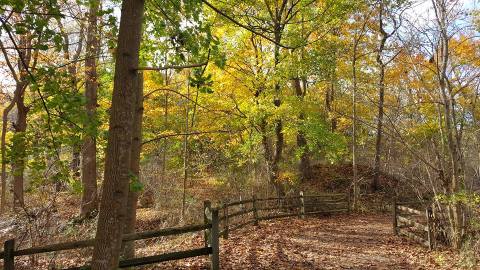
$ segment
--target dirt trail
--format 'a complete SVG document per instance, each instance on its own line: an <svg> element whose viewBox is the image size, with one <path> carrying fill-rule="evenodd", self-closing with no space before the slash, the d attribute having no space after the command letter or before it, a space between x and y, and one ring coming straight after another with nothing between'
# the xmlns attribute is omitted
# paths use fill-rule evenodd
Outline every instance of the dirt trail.
<svg viewBox="0 0 480 270"><path fill-rule="evenodd" d="M298 218L277 220L269 222L261 222L259 227L250 226L232 233L229 239L221 241L221 269L356 269L360 270L371 269L456 269L452 263L456 257L451 251L437 251L431 252L411 241L392 235L391 218L387 215L337 215L329 217L309 217L303 220ZM206 258L196 258L174 263L159 265L153 269L207 269Z"/></svg>

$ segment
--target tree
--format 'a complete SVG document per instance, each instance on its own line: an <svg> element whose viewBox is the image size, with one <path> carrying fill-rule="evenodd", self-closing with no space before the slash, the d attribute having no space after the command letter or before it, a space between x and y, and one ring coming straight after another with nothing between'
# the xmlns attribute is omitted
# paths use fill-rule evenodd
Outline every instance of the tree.
<svg viewBox="0 0 480 270"><path fill-rule="evenodd" d="M7 124L8 116L11 110L15 106L17 110L17 116L13 126L15 133L12 143L12 152L13 195L13 206L24 206L24 174L26 154L25 143L25 134L27 127L27 114L29 109L25 104L25 91L34 78L31 72L31 66L35 67L37 63L38 51L38 46L42 45L43 39L42 35L38 35L34 32L27 31L25 25L17 24L24 19L21 9L13 9L10 13L9 18L12 17L16 26L14 33L2 18L2 27L7 33L10 43L13 47L16 54L14 59L10 59L3 41L0 45L5 59L10 70L12 76L16 83L13 100L4 110L3 115L2 144L2 209L5 209L6 198L6 168L5 164L6 160L6 148L5 137L7 130ZM37 18L34 22L43 22L49 19ZM16 63L11 62L16 61Z"/></svg>
<svg viewBox="0 0 480 270"><path fill-rule="evenodd" d="M357 62L360 58L359 51L359 47L362 41L366 34L366 27L369 20L369 13L363 18L360 29L356 29L353 37L352 60L351 68L352 70L352 150L351 148L352 156L352 164L353 180L352 178L353 199L352 206L355 211L358 207L358 203L360 196L360 191L358 175L357 158L357 115L357 93L358 89L357 70Z"/></svg>
<svg viewBox="0 0 480 270"><path fill-rule="evenodd" d="M50 124L51 116L44 97L40 92L41 78L36 78L36 73L44 69L37 69L39 61L43 57L42 53L52 47L61 52L62 44L62 35L57 31L53 30L48 27L61 17L57 1L44 2L35 0L27 1L3 1L1 9L6 15L0 19L3 36L6 40L0 42L0 46L4 58L15 84L12 100L5 108L3 115L2 140L1 144L2 162L2 209L5 209L6 197L6 188L7 174L6 169L7 155L12 166L14 206L24 206L24 172L27 165L28 157L27 144L29 143L26 138L27 131L27 116L34 103L26 104L31 100L27 99L28 89L32 89L36 97L43 108L48 115L49 137L52 143L52 148L56 148ZM11 141L10 150L7 154L6 134L8 130L8 116L15 106L17 115L13 127L14 135Z"/></svg>
<svg viewBox="0 0 480 270"><path fill-rule="evenodd" d="M17 116L13 126L15 133L12 143L13 163L12 162L13 185L13 190L14 206L24 206L24 176L26 153L26 147L25 134L27 127L27 116L29 109L25 104L25 90L28 86L28 83L30 79L28 71L30 64L35 61L32 58L33 49L18 49L18 79L15 90L17 96L15 101L17 112ZM20 35L19 48L29 48L33 47L31 35Z"/></svg>
<svg viewBox="0 0 480 270"><path fill-rule="evenodd" d="M127 234L135 232L137 205L139 193L143 187L140 180L140 158L142 143L143 106L143 86L144 82L143 77L143 73L139 74L137 84L137 92L135 98L135 111L133 129L130 166L131 180L129 188L125 226L123 233ZM135 257L135 246L133 241L125 243L124 254L124 258L131 258Z"/></svg>
<svg viewBox="0 0 480 270"><path fill-rule="evenodd" d="M62 19L57 18L57 22L59 26L61 34L63 38L62 49L64 57L66 64L67 74L70 80L70 87L72 92L78 93L79 89L78 84L79 80L78 73L78 67L79 59L83 49L84 26L81 22L78 36L79 38L76 46L72 52L70 52L70 48L72 43L69 34L66 30L63 24ZM78 139L73 140L75 141L72 145L72 158L70 163L70 167L73 176L77 181L80 177L80 156L81 146ZM73 130L75 127L74 123L69 123L69 127Z"/></svg>
<svg viewBox="0 0 480 270"><path fill-rule="evenodd" d="M461 134L457 128L459 125L456 115L456 103L454 95L454 91L448 75L449 71L451 53L450 48L450 35L448 31L450 19L448 14L449 6L448 2L444 0L432 0L433 7L435 12L436 26L438 30L437 42L435 49L435 60L437 72L438 86L441 96L443 105L444 131L446 135L448 150L450 172L446 172L450 177L450 183L446 185L448 192L453 195L461 191L464 187L464 175L463 160L461 147ZM448 215L450 220L453 240L453 244L457 248L461 247L463 232L463 226L464 222L462 213L462 209L458 202L454 202L450 205Z"/></svg>
<svg viewBox="0 0 480 270"><path fill-rule="evenodd" d="M135 117L136 97L138 90L138 74L139 54L144 7L144 0L124 0L122 4L121 17L115 59L115 65L114 88L112 96L112 105L110 113L108 141L105 160L105 167L103 189L92 262L92 270L99 270L115 269L118 265L122 242L122 235L124 228L130 183L132 179L132 174L130 170L134 121Z"/></svg>
<svg viewBox="0 0 480 270"><path fill-rule="evenodd" d="M266 106L261 102L267 96L271 97L273 105L276 109L264 114L260 120L258 129L262 135L262 141L264 156L269 172L269 182L281 197L284 193L284 187L279 181L285 146L284 120L279 112L283 112L282 100L287 94L283 91L288 82L283 79L285 67L289 65L285 60L289 54L296 50L300 51L311 43L316 43L324 36L332 31L337 20L347 13L353 5L343 1L322 1L318 2L310 1L271 1L248 3L240 3L233 5L223 5L226 12L204 0L203 2L230 21L252 33L252 44L257 59L254 73L272 73L272 77L264 83L257 83L253 95L262 109ZM300 94L299 99L302 100L301 94L306 92L306 80L312 73L297 70L288 75L293 91ZM306 137L299 131L298 142L303 151L300 161L299 169L308 172L308 153ZM298 91L296 80L298 74L303 72L302 77L305 89ZM272 44L262 44L255 39L267 39ZM271 58L273 63L266 63L265 58ZM271 56L263 57L268 52L272 52ZM246 18L245 20L235 20L238 18ZM269 48L262 51L262 47ZM304 123L300 119L299 123ZM296 64L302 64L295 61ZM312 67L310 71L316 68ZM251 20L247 18L255 18Z"/></svg>
<svg viewBox="0 0 480 270"><path fill-rule="evenodd" d="M403 1L398 1L398 3L390 4L390 5L383 0L380 0L379 5L378 18L380 38L380 42L378 47L376 60L379 68L378 89L378 112L377 116L376 139L375 145L374 168L372 183L371 188L374 192L378 190L378 185L381 167L382 137L383 133L384 117L385 82L385 67L397 56L395 55L388 60L384 60L384 51L388 39L394 35L400 26L397 18L395 12L399 9L397 5L401 5ZM390 17L393 29L389 32L385 31L386 24L385 17Z"/></svg>
<svg viewBox="0 0 480 270"><path fill-rule="evenodd" d="M86 217L92 214L98 208L97 189L97 165L96 159L97 151L96 142L97 126L96 122L97 92L98 87L97 70L97 56L99 52L99 33L97 21L100 4L98 0L90 0L89 5L86 50L85 71L85 90L86 104L85 108L88 116L87 132L85 132L83 140L82 163L82 200L80 212L80 217Z"/></svg>

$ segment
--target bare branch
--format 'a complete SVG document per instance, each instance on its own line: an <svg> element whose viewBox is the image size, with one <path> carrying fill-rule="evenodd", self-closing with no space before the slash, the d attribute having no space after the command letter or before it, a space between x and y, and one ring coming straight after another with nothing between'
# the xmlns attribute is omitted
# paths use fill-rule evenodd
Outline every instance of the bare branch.
<svg viewBox="0 0 480 270"><path fill-rule="evenodd" d="M6 50L4 45L2 41L0 39L0 47L2 51L4 57L7 64L16 83L17 82L18 84L19 80L18 77L14 68L9 58Z"/></svg>
<svg viewBox="0 0 480 270"><path fill-rule="evenodd" d="M219 130L216 130L212 131L200 131L185 133L177 133L167 134L161 135L149 140L143 141L142 144L143 145L160 140L171 137L185 136L196 135L210 134L221 133L231 133L242 132L240 131L239 131Z"/></svg>
<svg viewBox="0 0 480 270"><path fill-rule="evenodd" d="M232 17L222 11L205 0L202 0L203 3L219 14L238 26L247 30L255 34L264 38L280 47L287 49L296 49L296 47L287 46L277 42L273 39L257 31L256 31L250 27L236 20Z"/></svg>
<svg viewBox="0 0 480 270"><path fill-rule="evenodd" d="M172 69L178 70L188 68L192 68L205 66L209 63L208 62L204 62L204 63L193 64L183 65L172 65L160 67L138 67L137 70L146 70L161 71L165 70Z"/></svg>

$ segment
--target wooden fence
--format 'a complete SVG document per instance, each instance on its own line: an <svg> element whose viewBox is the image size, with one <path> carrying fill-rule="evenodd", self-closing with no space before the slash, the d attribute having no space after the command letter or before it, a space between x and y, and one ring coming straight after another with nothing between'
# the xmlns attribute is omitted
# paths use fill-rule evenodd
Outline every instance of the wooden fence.
<svg viewBox="0 0 480 270"><path fill-rule="evenodd" d="M301 191L298 196L285 197L279 198L275 197L269 198L257 198L254 196L250 199L232 202L224 202L214 209L219 210L220 234L224 239L228 238L229 232L236 230L251 224L257 225L260 221L294 216L305 217L306 215L325 214L343 212L350 212L350 195L345 193L312 195L305 195ZM211 203L207 201L204 206L205 213L211 212Z"/></svg>
<svg viewBox="0 0 480 270"><path fill-rule="evenodd" d="M431 206L424 207L425 202L397 202L394 199L393 206L393 231L395 235L402 235L416 241L432 250L435 246L434 221Z"/></svg>
<svg viewBox="0 0 480 270"><path fill-rule="evenodd" d="M219 237L228 238L228 234L250 224L258 225L259 221L294 216L302 217L309 215L328 213L346 212L350 211L350 196L344 193L336 194L304 195L302 191L298 196L275 198L258 198L254 197L244 200L222 203L213 208L210 201L204 201L204 220L203 224L132 233L124 235L122 241L128 242L166 236L177 235L194 232L204 231L204 247L149 256L122 260L119 263L119 268L125 268L207 255L210 256L212 270L220 270L219 248L220 250ZM15 257L61 251L91 247L94 247L95 239L60 243L17 250L15 248L15 239L4 241L4 250L0 253L0 257L4 263L3 270L15 270ZM77 267L65 268L63 270L83 270L90 269L89 264Z"/></svg>

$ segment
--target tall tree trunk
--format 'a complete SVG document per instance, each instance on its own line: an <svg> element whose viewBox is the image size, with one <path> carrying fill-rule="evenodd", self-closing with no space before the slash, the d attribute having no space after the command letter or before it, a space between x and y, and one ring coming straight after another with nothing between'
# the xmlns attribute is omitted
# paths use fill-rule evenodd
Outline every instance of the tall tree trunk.
<svg viewBox="0 0 480 270"><path fill-rule="evenodd" d="M273 172L272 173L273 153L272 144L270 139L267 134L267 124L266 119L262 119L260 125L260 130L262 137L262 145L264 149L264 156L268 169L268 179L269 183L273 186L278 195L282 188L280 182L279 184L275 176Z"/></svg>
<svg viewBox="0 0 480 270"><path fill-rule="evenodd" d="M332 74L332 78L330 83L330 87L326 90L325 103L327 109L328 115L331 119L331 131L333 132L336 130L337 126L337 120L335 116L334 118L333 104L335 97L335 74Z"/></svg>
<svg viewBox="0 0 480 270"><path fill-rule="evenodd" d="M17 114L17 118L14 125L15 134L12 143L13 160L12 164L13 184L13 206L24 206L24 181L25 159L27 158L26 151L26 140L25 135L27 127L27 116L29 108L25 106L24 100L25 98L25 90L28 84L27 76L29 76L27 69L30 64L30 61L32 56L30 47L32 46L32 38L26 35L21 35L19 43L20 48L25 48L19 50L19 57L18 61L19 73L19 80L16 85L15 93L18 93L16 100Z"/></svg>
<svg viewBox="0 0 480 270"><path fill-rule="evenodd" d="M378 113L377 117L376 138L375 149L374 166L374 170L373 179L371 187L371 190L374 192L378 190L379 183L379 179L381 167L381 161L382 143L383 127L384 105L384 69L382 65L380 73L379 90Z"/></svg>
<svg viewBox="0 0 480 270"><path fill-rule="evenodd" d="M389 35L385 32L384 27L383 17L384 13L384 5L383 1L380 1L379 20L379 25L381 36L380 44L378 49L377 54L376 60L379 67L378 98L379 96L378 105L377 123L376 134L375 152L374 163L374 167L373 180L371 184L371 190L374 192L378 190L380 172L381 168L382 137L383 133L384 102L385 88L385 65L382 59L384 48Z"/></svg>
<svg viewBox="0 0 480 270"><path fill-rule="evenodd" d="M24 176L26 153L26 141L25 134L27 127L27 115L29 109L25 106L24 101L24 95L20 95L16 102L17 112L17 118L14 125L15 134L12 143L12 151L14 156L12 165L13 181L13 197L14 207L24 207ZM17 88L15 91L19 91L24 87L21 82L20 84L17 84Z"/></svg>
<svg viewBox="0 0 480 270"><path fill-rule="evenodd" d="M305 133L300 125L297 134L297 146L302 152L300 158L299 169L301 176L302 180L311 179L312 174L311 169L310 158L310 154ZM306 83L303 83L303 90L302 87L301 81L298 77L293 79L295 90L296 95L299 100L303 101L305 95L306 89ZM305 118L305 114L302 109L298 117L302 125Z"/></svg>
<svg viewBox="0 0 480 270"><path fill-rule="evenodd" d="M140 158L142 142L142 134L143 108L143 73L140 73L138 80L138 89L136 98L136 109L133 127L133 134L131 151L130 170L132 174L136 176L136 181L140 181ZM130 188L128 196L126 220L124 230L124 234L127 234L135 232L137 203L140 191ZM124 258L131 258L135 257L135 248L134 241L125 243L124 254Z"/></svg>
<svg viewBox="0 0 480 270"><path fill-rule="evenodd" d="M81 159L81 146L78 144L74 144L72 147L72 155L70 164L70 168L72 172L72 174L75 179L79 179L81 175L80 169Z"/></svg>
<svg viewBox="0 0 480 270"><path fill-rule="evenodd" d="M84 28L82 23L80 27L78 44L74 54L72 55L70 52L70 44L71 46L69 35L65 30L64 26L62 22L61 18L56 18L59 25L60 31L63 37L63 52L66 63L70 63L67 67L67 71L70 78L70 84L73 92L78 93L78 89L77 85L78 81L77 74L77 65L76 63L82 51L83 45L83 38L84 34L83 30ZM80 177L80 159L81 145L76 139L72 146L72 155L71 157L70 168L73 176L77 181ZM74 124L69 124L70 128L74 129L75 128Z"/></svg>
<svg viewBox="0 0 480 270"><path fill-rule="evenodd" d="M8 125L8 116L10 112L13 108L16 102L17 97L17 93L15 91L13 99L8 106L4 108L3 112L2 121L1 147L1 158L2 162L1 169L1 183L2 191L1 195L0 214L4 212L6 208L6 193L7 185L6 162L6 136Z"/></svg>
<svg viewBox="0 0 480 270"><path fill-rule="evenodd" d="M13 107L17 105L17 117L16 121L13 125L15 133L12 143L13 156L12 161L12 174L14 174L13 193L13 206L24 206L24 200L23 193L25 160L26 156L26 146L25 133L27 125L27 116L29 108L25 107L24 100L25 89L28 87L28 76L30 76L28 69L33 58L33 68L36 66L38 54L35 50L32 56L32 36L28 34L18 36L19 43L18 44L19 50L17 51L18 55L17 64L18 70L16 71L11 63L4 46L0 41L0 45L6 62L16 83L13 99L3 112L3 123L1 139L2 167L2 189L0 213L4 211L6 206L6 193L7 185L6 162L6 136L8 124L8 116Z"/></svg>
<svg viewBox="0 0 480 270"><path fill-rule="evenodd" d="M78 136L72 146L72 154L71 158L70 167L72 174L75 180L79 180L81 176L81 154L82 146L80 142L80 136L75 135ZM71 77L72 92L78 93L78 89L77 85L78 81L77 75L78 76L76 64L71 64L68 69L69 70L69 74ZM68 57L67 60L71 62L77 61L80 55L82 48L83 38L80 38L78 48L78 53L72 58ZM83 30L81 30L79 35L83 36ZM73 124L70 124L71 128L73 129L75 128ZM68 41L67 44L71 44ZM68 46L67 49L68 51Z"/></svg>
<svg viewBox="0 0 480 270"><path fill-rule="evenodd" d="M63 57L67 63L70 63L67 68L68 74L70 77L70 83L73 92L78 93L77 80L77 66L76 62L80 56L83 46L83 24L81 24L80 28L78 44L74 56L70 52L70 39L68 33L66 33L61 18L56 18L63 36ZM82 148L79 142L75 141L72 146L72 158L70 162L70 169L74 178L77 180L80 178L80 153ZM70 128L75 128L74 124L69 124Z"/></svg>
<svg viewBox="0 0 480 270"><path fill-rule="evenodd" d="M277 180L277 175L279 174L274 172L273 167L274 152L272 143L271 139L268 135L268 125L267 120L265 116L263 116L259 124L259 128L262 138L262 145L264 150L263 154L267 166L268 172L268 179L269 183L275 190L279 194L283 193L283 186ZM260 60L258 46L255 41L253 34L250 40L255 51L256 67L257 68L255 72L256 76L261 72L261 68L262 64ZM255 101L257 106L259 106L259 98L265 90L264 85L260 85L256 90L254 95Z"/></svg>
<svg viewBox="0 0 480 270"><path fill-rule="evenodd" d="M277 119L274 124L275 136L275 146L272 160L271 165L271 182L275 183L274 185L276 189L277 195L279 197L283 197L285 193L282 183L278 183L279 176L280 172L280 164L282 157L284 143L283 124L282 119ZM275 40L276 42L274 50L274 66L276 70L280 61L280 49L279 45L281 41L281 37L282 29L278 23L275 27ZM276 81L274 88L275 91L274 104L277 108L281 106L280 91L280 83Z"/></svg>
<svg viewBox="0 0 480 270"><path fill-rule="evenodd" d="M161 196L163 195L167 195L167 191L166 193L162 194L161 190L162 186L166 190L167 186L166 187L167 171L167 159L168 143L168 139L164 137L162 144L162 169L161 180L158 186L160 190L157 193L156 204L156 208L160 208ZM165 92L164 107L165 107L164 116L164 126L167 127L168 125L168 108L169 104L168 99L168 92Z"/></svg>
<svg viewBox="0 0 480 270"><path fill-rule="evenodd" d="M191 86L187 85L187 92L185 110L185 132L183 146L184 147L183 168L184 175L183 179L182 200L182 206L181 215L183 219L185 215L186 201L186 188L188 177L188 143L189 121L189 111L190 91L190 87Z"/></svg>
<svg viewBox="0 0 480 270"><path fill-rule="evenodd" d="M81 166L82 174L82 198L80 212L80 217L84 218L89 216L96 211L98 207L97 190L96 138L96 130L90 127L96 127L96 119L97 95L98 86L97 77L97 64L96 57L98 53L99 47L97 24L97 14L99 10L99 2L95 0L91 0L90 5L88 19L88 23L86 47L85 73L86 81L85 86L86 108L88 119L87 131L84 135L83 141L82 162Z"/></svg>
<svg viewBox="0 0 480 270"><path fill-rule="evenodd" d="M464 186L464 182L462 178L462 157L457 128L455 121L455 103L451 88L448 81L448 76L449 56L450 52L449 47L449 35L447 31L449 20L447 2L444 0L432 0L436 17L437 25L439 29L439 41L437 54L438 60L437 66L438 68L438 76L439 84L443 105L445 124L445 131L450 162L451 176L450 184L447 191L450 195L454 195L460 191ZM463 223L464 223L461 205L457 202L452 202L449 206L448 214L450 223L453 246L458 249L462 244L462 239L464 232Z"/></svg>
<svg viewBox="0 0 480 270"><path fill-rule="evenodd" d="M136 97L138 90L138 71L140 42L142 36L141 32L144 10L144 0L123 0L122 5L121 16L116 55L114 85L109 124L109 134L106 152L104 180L101 203L92 262L92 270L109 270L117 268L122 244L122 234L124 227L131 175L130 171L134 118L136 106Z"/></svg>
<svg viewBox="0 0 480 270"><path fill-rule="evenodd" d="M352 65L352 78L353 82L352 97L352 108L353 106L352 117L352 159L353 181L352 187L353 185L353 209L356 210L358 209L358 205L360 193L358 180L357 157L357 71L356 67L357 59L357 52L359 40L355 39L354 43Z"/></svg>

